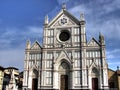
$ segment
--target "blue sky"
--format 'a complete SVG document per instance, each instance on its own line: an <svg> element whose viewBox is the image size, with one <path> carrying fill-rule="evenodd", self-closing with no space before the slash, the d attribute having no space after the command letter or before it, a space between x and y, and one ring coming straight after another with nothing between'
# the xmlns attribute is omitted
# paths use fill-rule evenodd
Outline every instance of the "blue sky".
<svg viewBox="0 0 120 90"><path fill-rule="evenodd" d="M21 70L23 70L24 52L25 50L26 40L31 39L32 43L36 40L38 40L42 45L42 36L44 20L45 15L49 15L50 20L60 11L62 4L62 3L66 3L67 9L71 14L75 15L75 17L79 19L80 15L80 13L84 13L85 14L86 24L86 29L88 41L91 39L89 38L95 37L98 41L99 33L100 32L105 36L106 48L106 52L108 64L110 68L116 70L116 66L120 66L120 0L0 0L0 65L5 67L12 66L19 68Z"/></svg>

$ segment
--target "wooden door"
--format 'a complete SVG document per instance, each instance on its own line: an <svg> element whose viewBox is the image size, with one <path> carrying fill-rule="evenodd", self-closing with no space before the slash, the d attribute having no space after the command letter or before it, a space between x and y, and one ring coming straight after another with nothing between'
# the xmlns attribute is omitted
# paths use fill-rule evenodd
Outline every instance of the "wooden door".
<svg viewBox="0 0 120 90"><path fill-rule="evenodd" d="M61 83L60 86L60 90L68 90L68 76L66 75L61 75L61 81L60 79Z"/></svg>
<svg viewBox="0 0 120 90"><path fill-rule="evenodd" d="M32 90L37 90L38 86L38 79L37 78L33 78L32 81Z"/></svg>
<svg viewBox="0 0 120 90"><path fill-rule="evenodd" d="M92 90L98 90L98 78L92 78Z"/></svg>

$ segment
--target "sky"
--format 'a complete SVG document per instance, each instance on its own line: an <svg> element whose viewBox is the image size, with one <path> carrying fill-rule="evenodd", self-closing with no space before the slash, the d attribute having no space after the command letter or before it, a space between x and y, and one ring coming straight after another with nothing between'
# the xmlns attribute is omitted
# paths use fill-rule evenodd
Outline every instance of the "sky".
<svg viewBox="0 0 120 90"><path fill-rule="evenodd" d="M97 41L99 36L99 32L100 32L104 35L105 39L106 47L106 58L108 63L108 67L111 69L116 70L118 65L119 67L120 65L120 0L0 0L0 66L7 67L12 66L17 68L21 71L23 70L24 64L25 51L26 41L30 39L32 44L35 40L37 40L42 44L44 17L47 15L51 21L60 11L63 3L65 3L68 11L69 12L77 18L79 19L80 17L80 13L84 13L86 22L86 26L87 40L88 42L93 36Z"/></svg>

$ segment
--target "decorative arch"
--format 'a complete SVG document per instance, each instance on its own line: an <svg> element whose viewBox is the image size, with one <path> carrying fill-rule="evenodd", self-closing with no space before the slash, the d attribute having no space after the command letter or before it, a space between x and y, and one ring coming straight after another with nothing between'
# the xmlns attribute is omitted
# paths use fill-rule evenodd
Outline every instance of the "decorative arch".
<svg viewBox="0 0 120 90"><path fill-rule="evenodd" d="M65 70L70 69L70 66L66 61L62 60L60 65L59 68L60 69L67 69Z"/></svg>
<svg viewBox="0 0 120 90"><path fill-rule="evenodd" d="M32 73L33 78L38 78L38 71L37 70L33 68Z"/></svg>
<svg viewBox="0 0 120 90"><path fill-rule="evenodd" d="M92 67L91 72L91 78L92 90L98 90L99 86L99 72L97 68L96 67Z"/></svg>
<svg viewBox="0 0 120 90"><path fill-rule="evenodd" d="M68 90L68 86L70 85L69 81L70 82L69 78L70 80L70 70L71 66L69 62L67 60L63 59L59 62L58 74L59 72L60 84L60 90L65 90L63 89Z"/></svg>
<svg viewBox="0 0 120 90"><path fill-rule="evenodd" d="M35 69L34 65L30 70L29 75L28 87L32 89L33 90L37 90L38 82L38 71L36 67Z"/></svg>
<svg viewBox="0 0 120 90"><path fill-rule="evenodd" d="M69 60L63 58L63 59L60 60L60 61L56 63L56 69L59 69L61 65L66 64L64 65L68 66L69 69L73 68L72 67L70 62L69 61ZM65 67L64 66L64 68L65 68ZM67 67L66 68L67 70Z"/></svg>
<svg viewBox="0 0 120 90"><path fill-rule="evenodd" d="M38 70L36 68L32 68L30 72L31 72L31 77L30 75L31 82L30 84L32 85L30 85L32 90L37 90L38 86Z"/></svg>
<svg viewBox="0 0 120 90"><path fill-rule="evenodd" d="M61 52L57 58L56 59L54 63L54 69L57 70L58 70L60 65L62 61L65 61L67 63L69 63L67 64L71 67L69 68L73 68L71 66L72 62L71 58L70 58L65 50L61 51Z"/></svg>
<svg viewBox="0 0 120 90"><path fill-rule="evenodd" d="M95 67L93 67L91 71L92 78L93 77L98 77L99 76L99 72L97 68Z"/></svg>

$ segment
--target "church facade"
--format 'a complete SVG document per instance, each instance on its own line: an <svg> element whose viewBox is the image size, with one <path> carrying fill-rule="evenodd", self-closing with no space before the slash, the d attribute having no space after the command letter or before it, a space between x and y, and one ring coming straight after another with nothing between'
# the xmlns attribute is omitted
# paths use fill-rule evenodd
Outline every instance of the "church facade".
<svg viewBox="0 0 120 90"><path fill-rule="evenodd" d="M77 19L66 10L65 6L63 6L60 12L50 21L49 22L48 16L45 17L45 21L43 31L43 45L41 46L38 41L36 41L31 45L31 41L27 41L26 45L25 54L24 67L23 86L23 90L99 90L97 89L104 90L108 90L108 73L107 75L108 64L107 66L105 51L106 51L105 46L104 36L100 33L98 42L95 38L93 38L88 42L87 43L86 31L85 27L86 23L83 14L80 15L80 19L79 20Z"/></svg>

